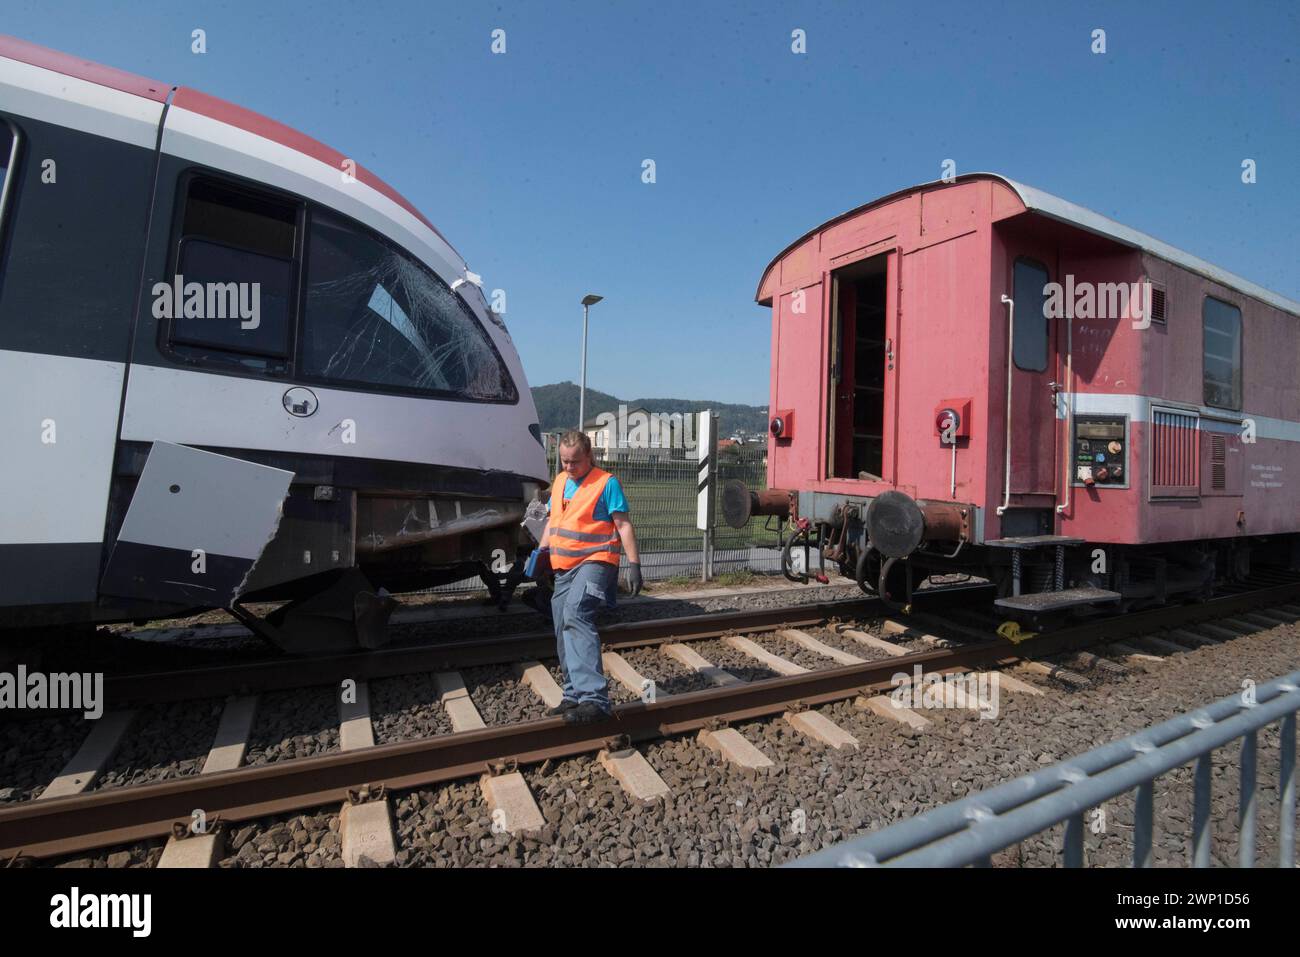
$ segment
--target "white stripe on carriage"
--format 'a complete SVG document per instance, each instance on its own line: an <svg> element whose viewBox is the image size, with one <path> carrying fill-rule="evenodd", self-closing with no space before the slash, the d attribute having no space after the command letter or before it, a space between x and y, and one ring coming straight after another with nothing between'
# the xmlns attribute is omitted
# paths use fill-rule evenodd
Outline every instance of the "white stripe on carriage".
<svg viewBox="0 0 1300 957"><path fill-rule="evenodd" d="M1257 415L1247 411L1237 412L1205 406L1198 406L1137 394L1071 393L1075 414L1121 414L1129 416L1131 422L1150 422L1152 406L1177 412L1181 411L1199 414L1203 431L1240 434L1242 430L1241 422L1248 418L1255 422L1256 438L1280 441L1300 442L1300 422ZM1066 393L1059 393L1057 397L1057 419L1065 418Z"/></svg>
<svg viewBox="0 0 1300 957"><path fill-rule="evenodd" d="M0 57L0 97L7 112L144 148L152 151L155 147L163 103L13 59Z"/></svg>

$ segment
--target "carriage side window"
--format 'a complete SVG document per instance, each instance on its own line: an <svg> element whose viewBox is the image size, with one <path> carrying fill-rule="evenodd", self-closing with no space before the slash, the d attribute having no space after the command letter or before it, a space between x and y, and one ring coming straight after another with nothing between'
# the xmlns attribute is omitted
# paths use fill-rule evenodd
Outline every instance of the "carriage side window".
<svg viewBox="0 0 1300 957"><path fill-rule="evenodd" d="M1025 259L1015 261L1013 281L1014 322L1013 361L1023 371L1040 372L1047 368L1049 326L1045 311L1049 278L1047 270L1039 264Z"/></svg>
<svg viewBox="0 0 1300 957"><path fill-rule="evenodd" d="M1206 297L1203 304L1203 362L1204 402L1209 406L1240 411L1242 406L1241 349L1241 313L1238 307L1211 297Z"/></svg>
<svg viewBox="0 0 1300 957"><path fill-rule="evenodd" d="M202 178L189 182L174 275L154 287L154 316L170 319L170 341L174 351L187 357L259 371L284 372L289 362L295 283L294 257L298 227L298 207L295 203Z"/></svg>
<svg viewBox="0 0 1300 957"><path fill-rule="evenodd" d="M351 222L324 210L314 210L310 227L302 350L302 372L307 376L402 390L428 392L481 401L516 401L517 392L507 369L478 319L449 287L420 263Z"/></svg>

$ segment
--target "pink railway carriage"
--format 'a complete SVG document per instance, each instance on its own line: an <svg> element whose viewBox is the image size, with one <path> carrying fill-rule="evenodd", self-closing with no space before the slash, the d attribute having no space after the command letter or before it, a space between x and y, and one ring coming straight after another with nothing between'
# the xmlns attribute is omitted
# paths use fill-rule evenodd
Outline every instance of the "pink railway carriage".
<svg viewBox="0 0 1300 957"><path fill-rule="evenodd" d="M1209 592L1216 582L1248 573L1252 561L1300 567L1300 304L1089 210L997 175L973 174L896 192L837 217L794 241L763 272L756 299L773 310L768 490L756 493L734 483L723 489L724 516L735 525L758 513L788 517L787 576L811 545L861 584L901 603L928 573L966 570L997 582L1003 610L1027 619L1062 609L1138 605ZM1064 287L1053 304L1051 282Z"/></svg>

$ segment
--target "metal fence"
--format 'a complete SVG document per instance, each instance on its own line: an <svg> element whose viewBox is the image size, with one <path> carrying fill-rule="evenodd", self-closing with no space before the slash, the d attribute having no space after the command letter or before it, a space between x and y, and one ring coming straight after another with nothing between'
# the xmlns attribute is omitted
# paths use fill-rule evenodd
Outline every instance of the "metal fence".
<svg viewBox="0 0 1300 957"><path fill-rule="evenodd" d="M866 836L847 841L799 860L789 866L820 867L922 866L927 867L990 866L992 854L1061 823L1066 823L1062 862L1069 867L1082 867L1086 811L1136 788L1133 866L1148 867L1152 865L1154 780L1161 775L1195 760L1192 833L1189 856L1192 867L1210 867L1211 829L1211 775L1214 750L1240 739L1239 867L1253 867L1256 853L1258 731L1280 721L1278 867L1294 867L1296 808L1296 714L1300 707L1300 670L1261 685L1048 768L925 813Z"/></svg>
<svg viewBox="0 0 1300 957"><path fill-rule="evenodd" d="M698 462L682 449L663 450L655 449L620 450L605 456L597 449L594 464L616 476L624 489L635 528L644 580L699 579L704 574L705 534L696 527L698 475ZM742 571L779 572L777 519L754 518L743 529L733 529L722 523L719 498L722 482L738 478L755 490L766 488L766 443L723 447L718 453L717 480L714 490L716 520L710 549L712 576ZM430 589L437 593L482 591L484 587L476 577ZM559 472L558 451L553 445L548 454L549 473L553 476Z"/></svg>

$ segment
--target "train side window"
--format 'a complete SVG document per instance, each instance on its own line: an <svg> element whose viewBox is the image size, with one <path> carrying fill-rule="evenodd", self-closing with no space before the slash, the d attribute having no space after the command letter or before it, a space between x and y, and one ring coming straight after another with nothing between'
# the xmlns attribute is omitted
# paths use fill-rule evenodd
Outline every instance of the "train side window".
<svg viewBox="0 0 1300 957"><path fill-rule="evenodd" d="M1047 368L1049 324L1045 312L1049 275L1045 267L1028 259L1017 259L1014 266L1013 295L1015 305L1013 355L1014 364L1023 371L1042 372Z"/></svg>
<svg viewBox="0 0 1300 957"><path fill-rule="evenodd" d="M323 210L313 210L309 236L301 372L306 376L405 391L426 392L479 401L516 401L518 394L507 369L482 325L460 298L445 283L422 264L350 221Z"/></svg>
<svg viewBox="0 0 1300 957"><path fill-rule="evenodd" d="M1241 313L1238 307L1209 296L1203 302L1203 361L1204 403L1209 406L1240 411L1242 406Z"/></svg>
<svg viewBox="0 0 1300 957"><path fill-rule="evenodd" d="M155 316L170 319L170 342L175 353L207 363L234 365L243 368L277 373L286 371L290 355L295 293L295 256L299 207L290 201L197 177L188 186L171 290L154 287Z"/></svg>

